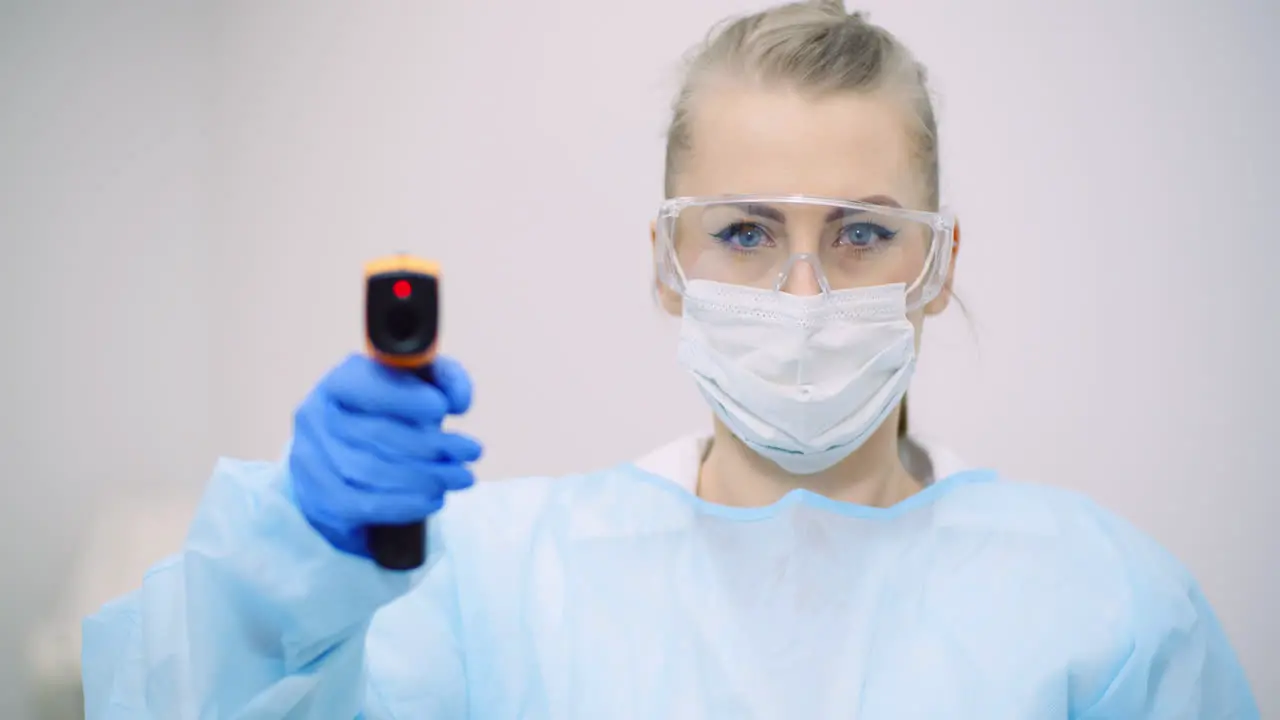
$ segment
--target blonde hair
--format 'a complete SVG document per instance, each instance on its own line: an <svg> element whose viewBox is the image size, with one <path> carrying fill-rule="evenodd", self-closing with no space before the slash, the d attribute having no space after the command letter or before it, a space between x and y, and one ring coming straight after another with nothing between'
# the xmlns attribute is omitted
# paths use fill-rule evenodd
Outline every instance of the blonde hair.
<svg viewBox="0 0 1280 720"><path fill-rule="evenodd" d="M684 157L691 149L690 124L695 95L707 78L727 76L768 85L780 85L820 95L849 92L866 93L889 91L906 103L913 121L910 129L916 157L924 181L926 210L937 210L940 197L937 131L934 111L927 84L927 71L894 35L867 20L862 13L846 11L841 0L809 0L778 6L721 23L688 56L683 85L675 99L667 137L665 176L665 195L674 196L674 182Z"/></svg>
<svg viewBox="0 0 1280 720"><path fill-rule="evenodd" d="M672 197L681 162L691 149L690 126L695 94L708 78L727 77L825 95L849 92L858 93L887 92L906 104L911 119L910 130L914 153L924 184L926 207L918 209L937 210L940 202L939 151L935 113L928 87L927 70L901 41L888 31L868 21L862 12L847 12L841 0L809 0L781 5L750 15L730 19L712 29L705 41L690 52L683 82L673 104L671 122L668 129L664 181L665 197ZM905 437L909 429L906 397L899 407L898 436Z"/></svg>

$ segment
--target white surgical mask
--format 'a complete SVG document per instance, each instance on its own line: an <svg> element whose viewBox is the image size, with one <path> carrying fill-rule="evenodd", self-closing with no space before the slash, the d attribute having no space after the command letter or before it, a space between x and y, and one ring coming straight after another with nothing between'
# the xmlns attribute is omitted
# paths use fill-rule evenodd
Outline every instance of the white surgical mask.
<svg viewBox="0 0 1280 720"><path fill-rule="evenodd" d="M827 296L806 296L693 279L685 287L679 358L721 421L746 445L792 474L812 474L830 468L860 447L894 410L907 390L915 366L914 329L906 314L905 288L902 284L833 291Z"/></svg>

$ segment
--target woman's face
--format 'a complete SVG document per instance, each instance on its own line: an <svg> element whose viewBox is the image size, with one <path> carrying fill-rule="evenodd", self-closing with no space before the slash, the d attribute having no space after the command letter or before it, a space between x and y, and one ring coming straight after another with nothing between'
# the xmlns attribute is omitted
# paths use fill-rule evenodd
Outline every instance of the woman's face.
<svg viewBox="0 0 1280 720"><path fill-rule="evenodd" d="M674 180L676 196L711 196L731 194L802 195L865 201L914 209L925 209L927 191L907 129L912 121L904 104L882 96L850 93L823 97L807 96L788 89L766 89L743 84L725 84L703 88L695 100L690 129L691 151L683 160L681 171ZM799 263L789 276L785 290L795 294L817 294L819 285L810 265ZM819 231L808 237L793 237L791 251L816 253L822 240ZM950 292L946 290L912 318L918 330L923 315L942 311ZM663 305L670 313L680 314L680 297L660 283Z"/></svg>

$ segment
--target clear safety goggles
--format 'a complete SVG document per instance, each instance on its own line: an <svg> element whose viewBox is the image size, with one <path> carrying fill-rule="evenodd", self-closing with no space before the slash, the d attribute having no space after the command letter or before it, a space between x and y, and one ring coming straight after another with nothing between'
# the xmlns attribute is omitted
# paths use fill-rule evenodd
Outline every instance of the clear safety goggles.
<svg viewBox="0 0 1280 720"><path fill-rule="evenodd" d="M829 294L834 291L895 284L906 286L908 311L920 308L938 295L947 276L953 248L955 221L951 213L918 211L864 202L805 196L738 195L711 197L679 197L666 200L660 207L656 225L656 260L659 279L682 296L689 281L704 280L798 294Z"/></svg>

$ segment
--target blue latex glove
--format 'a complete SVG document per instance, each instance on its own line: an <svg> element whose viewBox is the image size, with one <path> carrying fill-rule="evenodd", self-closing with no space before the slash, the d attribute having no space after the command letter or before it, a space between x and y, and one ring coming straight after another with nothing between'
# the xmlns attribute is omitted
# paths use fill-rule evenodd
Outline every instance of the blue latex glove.
<svg viewBox="0 0 1280 720"><path fill-rule="evenodd" d="M469 488L475 481L469 465L481 456L481 446L469 437L443 431L440 424L448 414L464 414L471 404L472 386L466 371L455 361L440 357L433 365L434 385L406 371L390 368L361 355L351 355L317 385L296 412L294 436L288 460L294 499L309 523L338 550L368 558L367 531L368 525L401 524L423 520L443 507L445 492Z"/></svg>

